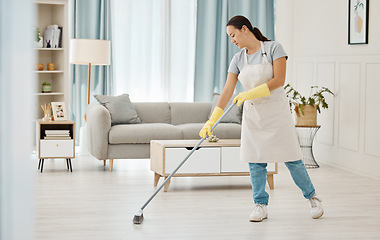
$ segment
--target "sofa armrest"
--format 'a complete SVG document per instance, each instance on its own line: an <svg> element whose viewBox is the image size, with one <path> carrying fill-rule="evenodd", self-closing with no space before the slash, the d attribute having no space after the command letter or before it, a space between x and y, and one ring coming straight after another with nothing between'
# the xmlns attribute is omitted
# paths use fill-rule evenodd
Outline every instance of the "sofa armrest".
<svg viewBox="0 0 380 240"><path fill-rule="evenodd" d="M106 160L108 157L109 132L111 128L111 117L109 111L103 106L97 103L91 103L87 108L87 144L89 153L95 157L100 160Z"/></svg>

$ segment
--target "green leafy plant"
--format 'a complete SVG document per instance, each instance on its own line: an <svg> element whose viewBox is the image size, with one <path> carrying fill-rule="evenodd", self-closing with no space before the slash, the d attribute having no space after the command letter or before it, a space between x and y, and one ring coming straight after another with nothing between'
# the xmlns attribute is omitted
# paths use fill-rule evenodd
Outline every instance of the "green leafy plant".
<svg viewBox="0 0 380 240"><path fill-rule="evenodd" d="M358 0L357 1L357 2L354 6L354 10L357 11L357 9L361 7L364 8L364 4Z"/></svg>
<svg viewBox="0 0 380 240"><path fill-rule="evenodd" d="M36 39L35 37L36 42L38 42L42 39L41 38L40 30L37 26L35 30L36 36L35 34Z"/></svg>
<svg viewBox="0 0 380 240"><path fill-rule="evenodd" d="M51 85L51 83L50 82L46 82L46 81L41 84L43 85Z"/></svg>
<svg viewBox="0 0 380 240"><path fill-rule="evenodd" d="M306 105L310 105L315 108L316 108L319 113L321 113L321 107L325 109L329 108L324 95L325 93L332 94L334 96L335 96L333 92L327 88L326 87L312 86L311 87L311 93L309 97L304 96L300 94L297 90L290 86L290 84L287 84L284 88L286 92L287 97L289 98L289 102L291 110L292 112L292 106L296 112L299 110L304 116L304 109Z"/></svg>

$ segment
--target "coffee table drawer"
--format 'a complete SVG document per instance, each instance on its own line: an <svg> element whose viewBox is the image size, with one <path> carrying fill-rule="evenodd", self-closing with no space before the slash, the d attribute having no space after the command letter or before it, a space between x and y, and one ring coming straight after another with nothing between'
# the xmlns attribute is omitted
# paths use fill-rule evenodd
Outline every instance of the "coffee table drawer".
<svg viewBox="0 0 380 240"><path fill-rule="evenodd" d="M249 172L249 164L240 160L240 147L221 147L221 172L223 173L244 172ZM276 172L276 163L268 163L267 166L267 173Z"/></svg>
<svg viewBox="0 0 380 240"><path fill-rule="evenodd" d="M221 172L249 172L249 168L248 163L244 162L240 160L240 147L222 147L221 150Z"/></svg>
<svg viewBox="0 0 380 240"><path fill-rule="evenodd" d="M193 153L180 169L179 169L177 173L190 173L194 174L199 173L220 173L220 163L219 165L220 157L220 148L206 147L201 147ZM192 148L165 148L165 173L171 173L183 160L190 152Z"/></svg>
<svg viewBox="0 0 380 240"><path fill-rule="evenodd" d="M40 158L61 157L65 157L70 158L74 157L74 147L73 149L74 140L40 140Z"/></svg>

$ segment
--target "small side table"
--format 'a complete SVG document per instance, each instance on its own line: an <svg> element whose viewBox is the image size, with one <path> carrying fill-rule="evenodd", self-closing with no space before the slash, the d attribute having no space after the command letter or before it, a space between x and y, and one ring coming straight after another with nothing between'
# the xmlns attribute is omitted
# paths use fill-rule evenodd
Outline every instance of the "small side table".
<svg viewBox="0 0 380 240"><path fill-rule="evenodd" d="M313 152L313 144L314 138L316 134L320 127L319 125L315 126L304 126L296 125L296 130L297 132L300 145L303 155L303 161L306 168L318 168L319 166L314 157Z"/></svg>
<svg viewBox="0 0 380 240"><path fill-rule="evenodd" d="M46 121L38 120L36 128L37 144L37 154L39 161L38 169L40 169L42 174L45 159L54 158L62 158L66 160L67 169L72 172L72 168L71 159L75 157L75 122L70 120L62 121Z"/></svg>

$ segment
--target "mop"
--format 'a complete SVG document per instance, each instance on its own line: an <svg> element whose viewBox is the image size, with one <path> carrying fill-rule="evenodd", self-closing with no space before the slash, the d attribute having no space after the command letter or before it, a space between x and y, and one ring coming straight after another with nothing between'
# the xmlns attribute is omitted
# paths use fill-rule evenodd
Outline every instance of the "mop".
<svg viewBox="0 0 380 240"><path fill-rule="evenodd" d="M167 178L157 189L152 195L143 205L134 216L133 221L134 224L140 224L142 223L144 218L143 213L144 208L145 208L158 193L171 178L187 160L192 154L202 143L206 138L202 138L193 148L184 159L173 171ZM237 104L233 103L224 113L217 121L213 126L211 130L211 133L214 129L228 112Z"/></svg>

